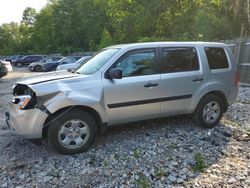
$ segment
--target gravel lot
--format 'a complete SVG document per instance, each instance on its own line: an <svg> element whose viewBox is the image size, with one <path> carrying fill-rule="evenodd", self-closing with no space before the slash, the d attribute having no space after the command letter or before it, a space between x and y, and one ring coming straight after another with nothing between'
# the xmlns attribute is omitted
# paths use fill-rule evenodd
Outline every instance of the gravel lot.
<svg viewBox="0 0 250 188"><path fill-rule="evenodd" d="M7 102L11 100L11 88L17 79L36 73L31 73L23 69L16 69L6 77L0 80L0 187L103 187L250 187L250 88L245 87L241 88L236 103L232 105L224 116L219 126L212 129L204 129L193 124L190 117L175 117L141 122L113 127L109 129L106 136L99 136L91 150L85 153L71 156L63 156L58 154L47 144L37 146L15 134L15 132L7 129L5 121L4 112L7 106Z"/></svg>

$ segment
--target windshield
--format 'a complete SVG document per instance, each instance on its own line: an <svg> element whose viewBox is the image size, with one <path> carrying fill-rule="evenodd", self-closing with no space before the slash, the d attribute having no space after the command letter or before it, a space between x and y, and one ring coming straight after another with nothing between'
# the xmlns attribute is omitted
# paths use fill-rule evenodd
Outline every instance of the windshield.
<svg viewBox="0 0 250 188"><path fill-rule="evenodd" d="M119 50L120 49L111 48L109 49L105 49L99 52L99 53L89 60L78 69L77 72L83 74L92 74L99 70L104 64L116 54Z"/></svg>
<svg viewBox="0 0 250 188"><path fill-rule="evenodd" d="M92 56L85 56L76 61L76 64L80 64L85 61L85 60L90 58Z"/></svg>

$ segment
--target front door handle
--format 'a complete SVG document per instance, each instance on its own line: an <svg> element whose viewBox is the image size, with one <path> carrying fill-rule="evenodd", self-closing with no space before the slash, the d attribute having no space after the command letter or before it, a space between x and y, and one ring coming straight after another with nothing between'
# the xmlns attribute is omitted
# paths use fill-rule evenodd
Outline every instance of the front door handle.
<svg viewBox="0 0 250 188"><path fill-rule="evenodd" d="M155 87L159 85L160 84L154 83L148 82L150 83L145 84L144 87L146 88Z"/></svg>
<svg viewBox="0 0 250 188"><path fill-rule="evenodd" d="M204 78L195 77L192 81L195 82L199 82L204 80Z"/></svg>

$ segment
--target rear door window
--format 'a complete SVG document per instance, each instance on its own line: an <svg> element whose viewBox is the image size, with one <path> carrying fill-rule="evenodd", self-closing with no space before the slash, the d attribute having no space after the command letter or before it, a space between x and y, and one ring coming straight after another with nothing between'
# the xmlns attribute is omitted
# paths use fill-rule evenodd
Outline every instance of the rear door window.
<svg viewBox="0 0 250 188"><path fill-rule="evenodd" d="M162 48L162 55L160 65L160 69L162 73L170 73L179 72L194 71L199 70L199 62L197 52L195 48L193 47L173 47L169 48Z"/></svg>
<svg viewBox="0 0 250 188"><path fill-rule="evenodd" d="M229 68L229 65L227 57L225 52L223 48L211 47L206 47L205 50L208 62L210 69L222 69Z"/></svg>

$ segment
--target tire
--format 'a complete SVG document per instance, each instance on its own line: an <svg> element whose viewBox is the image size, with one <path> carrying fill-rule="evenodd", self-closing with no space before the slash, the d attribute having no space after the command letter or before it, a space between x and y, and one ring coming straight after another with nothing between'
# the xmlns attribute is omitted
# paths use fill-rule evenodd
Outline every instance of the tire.
<svg viewBox="0 0 250 188"><path fill-rule="evenodd" d="M77 109L72 109L65 114L60 117L55 121L50 124L48 131L48 139L56 151L64 155L81 153L87 151L93 144L98 132L98 127L96 122L92 116L88 112Z"/></svg>
<svg viewBox="0 0 250 188"><path fill-rule="evenodd" d="M41 66L40 65L36 65L34 68L34 71L37 72L42 72L43 70Z"/></svg>
<svg viewBox="0 0 250 188"><path fill-rule="evenodd" d="M222 117L223 113L223 107L224 105L222 101L218 96L213 94L209 94L202 98L198 105L194 114L193 115L193 120L195 124L200 125L206 128L212 128L217 125Z"/></svg>
<svg viewBox="0 0 250 188"><path fill-rule="evenodd" d="M22 67L22 63L19 62L17 63L16 64L17 67Z"/></svg>

